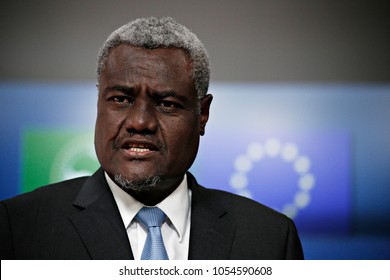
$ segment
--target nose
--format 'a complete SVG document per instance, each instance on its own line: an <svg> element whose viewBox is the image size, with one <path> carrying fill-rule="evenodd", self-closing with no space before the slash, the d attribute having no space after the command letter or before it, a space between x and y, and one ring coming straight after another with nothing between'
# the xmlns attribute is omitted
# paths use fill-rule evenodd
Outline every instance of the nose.
<svg viewBox="0 0 390 280"><path fill-rule="evenodd" d="M132 106L129 107L128 110L125 123L126 129L129 133L133 133L147 135L156 133L158 126L158 122L156 118L156 114L154 106L147 101L139 99L137 99Z"/></svg>

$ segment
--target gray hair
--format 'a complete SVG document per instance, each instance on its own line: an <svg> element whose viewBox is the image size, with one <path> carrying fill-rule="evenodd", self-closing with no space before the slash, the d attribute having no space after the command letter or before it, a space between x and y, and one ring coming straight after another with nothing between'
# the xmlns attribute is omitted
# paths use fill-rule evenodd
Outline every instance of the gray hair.
<svg viewBox="0 0 390 280"><path fill-rule="evenodd" d="M173 18L165 17L160 19L153 17L137 19L121 27L113 32L104 43L100 50L98 55L97 76L98 82L103 71L109 55L112 49L122 44L126 44L138 47L142 47L147 49L166 48L179 48L184 50L190 57L192 64L192 76L199 100L207 94L209 84L210 74L209 61L207 52L204 46L197 36L184 26L176 22Z"/></svg>

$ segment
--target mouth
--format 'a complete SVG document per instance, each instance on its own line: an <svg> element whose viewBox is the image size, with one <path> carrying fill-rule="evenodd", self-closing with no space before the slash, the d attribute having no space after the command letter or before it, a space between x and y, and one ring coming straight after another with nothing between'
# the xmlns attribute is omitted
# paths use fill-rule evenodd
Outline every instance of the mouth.
<svg viewBox="0 0 390 280"><path fill-rule="evenodd" d="M121 147L124 152L128 155L132 157L139 157L148 155L158 151L158 147L155 144L147 142L146 142L125 141Z"/></svg>

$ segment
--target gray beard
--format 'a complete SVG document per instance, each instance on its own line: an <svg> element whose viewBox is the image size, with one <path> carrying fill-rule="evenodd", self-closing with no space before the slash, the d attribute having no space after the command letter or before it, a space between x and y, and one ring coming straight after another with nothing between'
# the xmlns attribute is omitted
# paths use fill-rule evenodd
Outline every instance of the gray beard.
<svg viewBox="0 0 390 280"><path fill-rule="evenodd" d="M142 191L149 190L157 186L157 185L161 180L161 176L158 174L152 175L142 180L129 180L125 178L120 174L115 174L114 179L115 177L115 181L123 190Z"/></svg>

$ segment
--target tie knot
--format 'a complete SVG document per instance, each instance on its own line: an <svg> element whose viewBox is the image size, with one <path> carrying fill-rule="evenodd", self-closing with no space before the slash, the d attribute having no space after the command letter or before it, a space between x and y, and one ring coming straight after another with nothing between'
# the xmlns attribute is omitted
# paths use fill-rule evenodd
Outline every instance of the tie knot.
<svg viewBox="0 0 390 280"><path fill-rule="evenodd" d="M153 227L161 227L161 226L164 221L166 216L164 212L160 209L157 207L144 207L136 214L136 219L143 224L146 228Z"/></svg>

